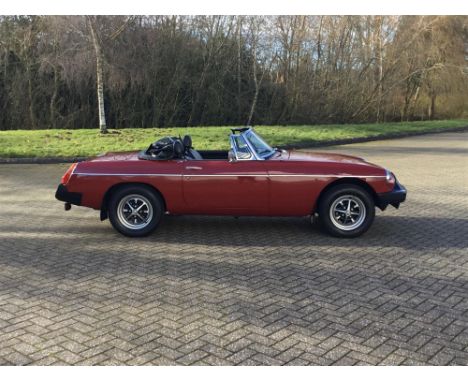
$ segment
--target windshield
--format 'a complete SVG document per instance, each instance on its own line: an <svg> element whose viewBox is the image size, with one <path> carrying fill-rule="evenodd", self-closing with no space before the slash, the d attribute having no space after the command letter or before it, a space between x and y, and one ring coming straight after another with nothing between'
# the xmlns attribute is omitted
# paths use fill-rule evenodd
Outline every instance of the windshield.
<svg viewBox="0 0 468 382"><path fill-rule="evenodd" d="M265 159L269 157L274 154L275 150L268 145L258 134L251 130L250 129L246 135L246 136L250 144L255 151L256 151L257 155Z"/></svg>
<svg viewBox="0 0 468 382"><path fill-rule="evenodd" d="M240 135L237 135L233 137L238 159L249 159L251 158L251 154L248 147L247 143L245 141L244 137Z"/></svg>

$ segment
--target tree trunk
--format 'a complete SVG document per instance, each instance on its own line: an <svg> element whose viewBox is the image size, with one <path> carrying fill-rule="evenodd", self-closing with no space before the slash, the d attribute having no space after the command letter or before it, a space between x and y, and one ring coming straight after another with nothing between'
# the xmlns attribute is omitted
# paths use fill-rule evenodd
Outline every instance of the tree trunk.
<svg viewBox="0 0 468 382"><path fill-rule="evenodd" d="M32 84L31 72L30 67L28 62L27 65L27 72L28 88L29 108L29 115L31 126L32 129L36 129L36 121L34 109L34 105Z"/></svg>
<svg viewBox="0 0 468 382"><path fill-rule="evenodd" d="M316 82L318 75L318 71L321 59L322 53L322 46L321 48L322 40L322 30L323 20L324 16L320 16L320 20L318 32L317 37L316 50L317 48L317 56L313 73L313 77L312 88L315 92L316 86Z"/></svg>
<svg viewBox="0 0 468 382"><path fill-rule="evenodd" d="M254 33L254 39L252 46L252 54L253 68L252 66L253 72L253 77L255 89L254 96L251 105L251 107L246 126L250 126L252 121L255 110L258 97L259 89L259 85L257 77L257 52L256 41L257 35L256 37Z"/></svg>
<svg viewBox="0 0 468 382"><path fill-rule="evenodd" d="M242 26L241 23L241 19L238 20L237 31L237 96L238 118L240 122L241 120L241 31Z"/></svg>
<svg viewBox="0 0 468 382"><path fill-rule="evenodd" d="M199 114L198 105L200 101L201 95L205 84L205 80L210 63L210 58L209 56L207 63L204 68L199 81L198 86L195 92L195 96L193 100L190 114L187 122L187 126L192 126L198 124L199 117L198 119L197 115Z"/></svg>
<svg viewBox="0 0 468 382"><path fill-rule="evenodd" d="M411 119L414 119L414 113L419 96L420 92L420 86L417 86L415 91L414 94L414 95L410 101L409 105L408 114Z"/></svg>
<svg viewBox="0 0 468 382"><path fill-rule="evenodd" d="M49 104L50 114L50 118L52 127L55 128L57 127L56 114L56 110L55 105L57 97L58 91L58 79L57 70L55 66L53 67L54 75L54 84L53 93L50 100L50 106Z"/></svg>
<svg viewBox="0 0 468 382"><path fill-rule="evenodd" d="M436 94L432 93L431 96L431 102L429 110L429 120L433 120L435 118L436 106Z"/></svg>
<svg viewBox="0 0 468 382"><path fill-rule="evenodd" d="M191 110L187 123L188 126L192 126L198 124L202 113L199 109L200 109L199 104L204 97L205 93L205 81L209 71L211 69L213 57L217 54L224 44L224 42L220 42L220 45L216 46L216 42L211 40L216 39L219 34L220 29L221 17L216 18L218 19L213 19L210 28L210 33L209 38L207 41L207 55L205 63L199 80L197 89L195 91L195 95L193 98ZM203 100L204 104L207 100ZM203 104L203 108L205 107Z"/></svg>
<svg viewBox="0 0 468 382"><path fill-rule="evenodd" d="M252 121L254 112L255 112L256 104L258 99L259 89L259 85L256 72L256 64L257 66L256 59L254 60L253 69L253 76L255 88L255 91L253 99L251 105L251 107L246 126L250 126Z"/></svg>
<svg viewBox="0 0 468 382"><path fill-rule="evenodd" d="M378 99L377 106L376 121L377 123L381 122L381 110L382 104L383 82L383 55L382 32L382 23L383 25L382 15L377 18L377 49L378 58L377 56L378 70Z"/></svg>
<svg viewBox="0 0 468 382"><path fill-rule="evenodd" d="M98 104L99 116L99 126L100 132L104 134L108 132L107 129L105 113L104 95L103 76L103 60L101 47L92 20L88 17L88 23L92 39L96 57L96 67L97 89Z"/></svg>

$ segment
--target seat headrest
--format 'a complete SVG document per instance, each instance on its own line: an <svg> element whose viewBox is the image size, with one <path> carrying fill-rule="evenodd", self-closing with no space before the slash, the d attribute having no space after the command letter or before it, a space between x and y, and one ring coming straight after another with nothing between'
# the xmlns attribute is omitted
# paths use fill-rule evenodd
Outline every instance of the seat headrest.
<svg viewBox="0 0 468 382"><path fill-rule="evenodd" d="M183 138L182 142L185 149L189 149L192 148L192 140L190 135L185 135Z"/></svg>
<svg viewBox="0 0 468 382"><path fill-rule="evenodd" d="M177 158L181 158L184 152L184 146L180 140L176 140L175 139L173 148L174 150L174 157Z"/></svg>

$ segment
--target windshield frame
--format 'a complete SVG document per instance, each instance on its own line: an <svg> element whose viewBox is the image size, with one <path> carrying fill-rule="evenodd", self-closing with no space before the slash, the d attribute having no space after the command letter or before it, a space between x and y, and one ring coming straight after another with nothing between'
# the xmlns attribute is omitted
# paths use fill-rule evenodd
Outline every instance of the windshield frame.
<svg viewBox="0 0 468 382"><path fill-rule="evenodd" d="M236 160L240 161L251 160L255 160L256 158L249 143L247 141L246 137L242 134L232 134L230 139L231 141L231 148L234 152L236 159ZM247 152L242 150L244 149L240 147L238 140L242 140L245 145ZM248 151L248 157L241 154L246 154Z"/></svg>
<svg viewBox="0 0 468 382"><path fill-rule="evenodd" d="M261 136L250 127L244 127L246 128L231 129L232 133L230 136L231 148L235 154L236 160L266 160L273 156L278 149L273 148L268 144L265 141ZM244 141L246 145L251 154L249 158L242 158L239 154L238 146L235 138L240 138ZM264 146L262 150L260 150L260 146Z"/></svg>
<svg viewBox="0 0 468 382"><path fill-rule="evenodd" d="M275 149L270 146L257 132L250 128L243 134L249 146L254 153L257 159L265 160L272 156L275 152ZM254 143L253 139L256 139L260 145L264 146L267 151L258 151L259 147ZM251 140L252 135L254 138Z"/></svg>

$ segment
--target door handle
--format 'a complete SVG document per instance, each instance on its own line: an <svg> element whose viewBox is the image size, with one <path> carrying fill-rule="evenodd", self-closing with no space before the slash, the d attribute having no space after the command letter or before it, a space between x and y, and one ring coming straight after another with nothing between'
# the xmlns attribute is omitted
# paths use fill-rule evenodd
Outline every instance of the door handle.
<svg viewBox="0 0 468 382"><path fill-rule="evenodd" d="M202 167L196 166L188 166L184 169L189 170L202 170Z"/></svg>

